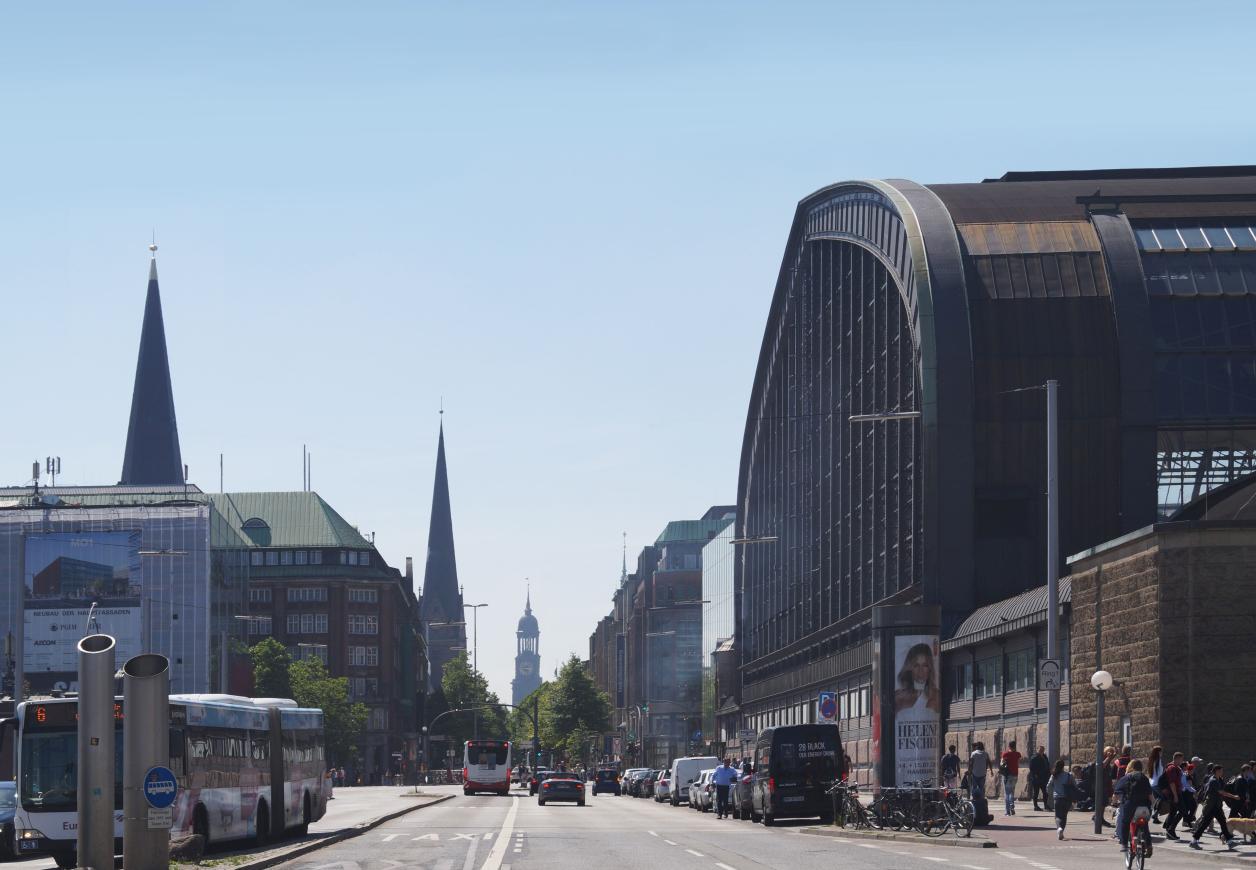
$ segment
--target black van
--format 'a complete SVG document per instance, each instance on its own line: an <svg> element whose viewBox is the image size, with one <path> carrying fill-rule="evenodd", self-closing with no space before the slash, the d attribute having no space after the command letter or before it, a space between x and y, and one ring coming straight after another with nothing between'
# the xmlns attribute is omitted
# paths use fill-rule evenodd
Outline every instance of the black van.
<svg viewBox="0 0 1256 870"><path fill-rule="evenodd" d="M759 734L756 745L751 797L751 818L769 826L778 818L819 817L826 823L831 821L832 805L828 790L841 775L844 755L838 726L834 724L806 724L768 728Z"/></svg>

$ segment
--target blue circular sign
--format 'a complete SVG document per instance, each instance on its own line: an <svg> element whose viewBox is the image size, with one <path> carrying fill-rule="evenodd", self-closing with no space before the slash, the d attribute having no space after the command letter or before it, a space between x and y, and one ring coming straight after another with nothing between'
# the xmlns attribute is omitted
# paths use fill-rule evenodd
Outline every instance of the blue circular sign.
<svg viewBox="0 0 1256 870"><path fill-rule="evenodd" d="M167 808L173 805L177 795L178 787L176 778L172 770L163 766L154 766L145 773L143 785L143 793L149 805L155 808Z"/></svg>
<svg viewBox="0 0 1256 870"><path fill-rule="evenodd" d="M831 719L836 717L837 709L837 704L835 695L831 693L822 693L820 697L820 703L819 705L821 716L826 719Z"/></svg>

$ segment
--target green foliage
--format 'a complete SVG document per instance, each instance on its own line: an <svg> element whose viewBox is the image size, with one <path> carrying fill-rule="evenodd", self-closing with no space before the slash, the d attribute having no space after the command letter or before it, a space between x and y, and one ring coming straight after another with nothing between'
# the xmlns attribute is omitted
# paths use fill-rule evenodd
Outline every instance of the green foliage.
<svg viewBox="0 0 1256 870"><path fill-rule="evenodd" d="M272 637L266 637L248 650L253 663L254 695L260 697L291 698L292 694L290 675L292 660L284 645Z"/></svg>
<svg viewBox="0 0 1256 870"><path fill-rule="evenodd" d="M517 745L530 747L532 735L532 712L534 700L539 702L539 727L542 750L555 750L571 764L585 761L590 749L602 733L610 730L611 711L608 697L598 689L578 658L573 655L561 668L555 680L545 682L522 702L522 710L513 711L510 718L511 736Z"/></svg>
<svg viewBox="0 0 1256 870"><path fill-rule="evenodd" d="M331 677L319 657L310 657L292 664L290 671L292 697L300 706L319 708L324 712L324 731L329 765L337 765L352 761L357 755L357 739L364 731L369 711L364 704L349 702L348 677Z"/></svg>
<svg viewBox="0 0 1256 870"><path fill-rule="evenodd" d="M463 742L475 736L477 720L480 738L502 737L509 733L505 708L501 707L499 697L489 690L485 677L470 667L466 653L462 652L448 662L443 671L441 687L448 710L462 709L468 712L450 714L441 720L435 731L448 737L452 747L458 750ZM492 709L474 709L492 706Z"/></svg>

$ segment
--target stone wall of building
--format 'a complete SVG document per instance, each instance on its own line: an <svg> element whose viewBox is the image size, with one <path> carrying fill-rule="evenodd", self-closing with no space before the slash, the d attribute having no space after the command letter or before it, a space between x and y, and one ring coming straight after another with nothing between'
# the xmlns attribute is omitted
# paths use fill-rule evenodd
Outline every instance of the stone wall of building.
<svg viewBox="0 0 1256 870"><path fill-rule="evenodd" d="M1233 766L1256 755L1256 655L1252 654L1256 631L1256 526L1230 523L1163 524L1072 559L1072 756L1087 760L1095 754L1096 696L1088 681L1100 664L1117 682L1105 701L1104 743L1121 744L1123 718L1128 718L1135 754L1143 757L1155 745Z"/></svg>

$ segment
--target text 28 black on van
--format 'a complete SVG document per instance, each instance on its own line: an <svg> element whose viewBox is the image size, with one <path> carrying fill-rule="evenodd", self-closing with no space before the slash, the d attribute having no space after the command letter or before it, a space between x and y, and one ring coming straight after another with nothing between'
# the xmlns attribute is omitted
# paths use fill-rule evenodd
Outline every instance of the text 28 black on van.
<svg viewBox="0 0 1256 870"><path fill-rule="evenodd" d="M841 775L843 754L839 728L836 724L805 724L768 728L759 734L756 744L751 806L753 819L769 825L779 818L819 817L827 823L832 815L832 805L828 790Z"/></svg>

